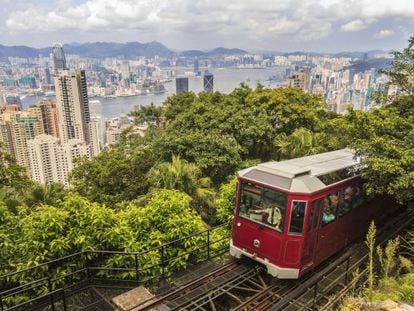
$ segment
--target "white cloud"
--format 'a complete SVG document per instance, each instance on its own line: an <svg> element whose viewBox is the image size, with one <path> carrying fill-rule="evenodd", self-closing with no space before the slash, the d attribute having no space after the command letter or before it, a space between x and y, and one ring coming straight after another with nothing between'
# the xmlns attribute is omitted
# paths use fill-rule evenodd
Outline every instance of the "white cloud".
<svg viewBox="0 0 414 311"><path fill-rule="evenodd" d="M0 7L6 22L0 23L0 32L5 27L9 32L20 33L44 33L69 30L94 33L99 32L115 32L120 31L146 34L163 33L184 33L188 34L207 33L226 36L236 36L268 41L280 38L286 38L302 41L319 40L328 36L340 25L340 30L346 32L359 31L385 19L396 18L410 21L414 19L414 7L411 0L281 0L274 1L264 0L243 0L235 1L213 0L87 0L83 3L73 0L50 0L55 5L45 6L35 5L23 0L1 0L9 5L6 12ZM13 6L14 2L19 2L19 6Z"/></svg>
<svg viewBox="0 0 414 311"><path fill-rule="evenodd" d="M375 34L374 33L374 38L379 39L381 39L389 37L394 35L394 31L389 29L383 29L385 30L381 30Z"/></svg>
<svg viewBox="0 0 414 311"><path fill-rule="evenodd" d="M362 30L366 28L368 26L362 20L358 19L356 20L354 20L342 25L341 28L342 31L347 32L353 32Z"/></svg>

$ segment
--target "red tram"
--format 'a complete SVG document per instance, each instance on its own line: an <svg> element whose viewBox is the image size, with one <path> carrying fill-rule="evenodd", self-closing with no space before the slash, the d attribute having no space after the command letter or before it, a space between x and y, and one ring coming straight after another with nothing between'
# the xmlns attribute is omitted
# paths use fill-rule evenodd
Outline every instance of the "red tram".
<svg viewBox="0 0 414 311"><path fill-rule="evenodd" d="M358 175L361 167L360 161L350 148L278 162L268 162L239 172L236 206L230 248L230 255L239 258L244 255L265 265L269 274L279 278L293 279L298 278L357 238L365 234L372 219L379 220L391 209L392 203L385 198L370 198L365 195L362 182Z"/></svg>

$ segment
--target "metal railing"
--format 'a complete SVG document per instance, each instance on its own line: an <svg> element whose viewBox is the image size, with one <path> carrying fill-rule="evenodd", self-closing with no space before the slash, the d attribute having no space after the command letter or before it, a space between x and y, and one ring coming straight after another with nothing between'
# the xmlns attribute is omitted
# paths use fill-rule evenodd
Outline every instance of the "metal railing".
<svg viewBox="0 0 414 311"><path fill-rule="evenodd" d="M49 306L51 310L68 310L68 302L67 298L83 288L96 284L121 284L132 287L139 285L154 287L166 280L175 272L194 264L203 262L219 256L228 251L229 244L230 222L169 242L151 249L140 252L107 251L89 250L76 253L27 268L0 276L0 311L28 309L41 309Z"/></svg>

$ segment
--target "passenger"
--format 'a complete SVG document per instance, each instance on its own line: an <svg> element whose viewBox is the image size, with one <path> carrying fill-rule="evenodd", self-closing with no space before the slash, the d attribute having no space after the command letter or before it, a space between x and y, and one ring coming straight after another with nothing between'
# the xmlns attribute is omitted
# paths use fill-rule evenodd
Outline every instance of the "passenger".
<svg viewBox="0 0 414 311"><path fill-rule="evenodd" d="M335 220L336 216L335 215L335 211L338 204L338 197L335 195L330 195L330 196L324 199L325 206L323 212L322 222L323 224L327 224Z"/></svg>
<svg viewBox="0 0 414 311"><path fill-rule="evenodd" d="M275 206L276 207L266 209L267 215L268 215L266 221L273 226L278 229L280 229L281 220L282 218L281 213L279 208Z"/></svg>
<svg viewBox="0 0 414 311"><path fill-rule="evenodd" d="M350 186L348 186L344 191L344 203L342 209L343 210L342 214L346 214L348 212L352 209L353 193L354 191L352 187Z"/></svg>
<svg viewBox="0 0 414 311"><path fill-rule="evenodd" d="M330 207L335 211L339 204L339 197L336 195L332 194L328 196L329 204Z"/></svg>
<svg viewBox="0 0 414 311"><path fill-rule="evenodd" d="M363 195L363 191L360 185L356 185L358 186L355 186L355 196L354 194L355 199L354 208L358 206L362 205L364 199Z"/></svg>

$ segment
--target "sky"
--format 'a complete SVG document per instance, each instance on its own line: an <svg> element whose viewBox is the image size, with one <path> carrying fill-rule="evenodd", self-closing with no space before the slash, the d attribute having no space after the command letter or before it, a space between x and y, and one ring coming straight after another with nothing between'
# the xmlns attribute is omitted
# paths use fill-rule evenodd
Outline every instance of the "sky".
<svg viewBox="0 0 414 311"><path fill-rule="evenodd" d="M137 41L141 42L158 41L170 48L178 50L193 49L211 49L219 46L242 48L251 51L265 50L289 52L294 51L334 52L345 51L365 51L373 49L391 50L405 47L414 30L414 0L31 0L0 0L0 45L25 45L35 47L49 47L55 42L69 43L76 42L126 42Z"/></svg>

